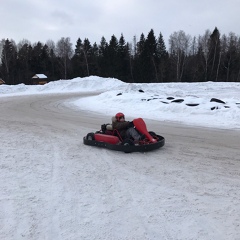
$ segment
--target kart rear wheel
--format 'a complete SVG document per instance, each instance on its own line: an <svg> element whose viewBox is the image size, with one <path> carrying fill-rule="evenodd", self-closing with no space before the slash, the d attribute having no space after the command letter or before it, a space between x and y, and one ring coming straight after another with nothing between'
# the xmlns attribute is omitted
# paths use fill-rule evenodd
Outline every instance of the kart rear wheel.
<svg viewBox="0 0 240 240"><path fill-rule="evenodd" d="M127 146L133 146L134 144L134 142L130 139L125 139L122 143L122 145Z"/></svg>
<svg viewBox="0 0 240 240"><path fill-rule="evenodd" d="M94 140L95 140L94 133L88 133L86 137L86 139L91 141Z"/></svg>

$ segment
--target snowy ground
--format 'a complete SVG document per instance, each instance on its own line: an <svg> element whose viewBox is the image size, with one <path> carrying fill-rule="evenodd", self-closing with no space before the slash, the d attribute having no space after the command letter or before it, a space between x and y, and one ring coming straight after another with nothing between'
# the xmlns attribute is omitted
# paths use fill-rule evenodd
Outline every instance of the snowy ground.
<svg viewBox="0 0 240 240"><path fill-rule="evenodd" d="M215 128L236 129L240 129L240 83L217 83L213 82L195 83L163 83L141 84L125 83L116 79L92 76L84 78L78 78L71 80L60 80L41 86L28 86L21 84L16 86L0 85L0 97L9 96L19 96L29 94L60 93L89 92L98 92L99 94L93 97L76 99L72 103L79 108L89 111L97 112L104 115L111 116L120 111L125 113L126 117L134 118L140 116L144 118L165 121L172 121L195 126L201 126ZM216 102L221 99L222 103Z"/></svg>
<svg viewBox="0 0 240 240"><path fill-rule="evenodd" d="M127 86L118 80L102 79L98 89L95 82L101 79L94 77L87 83L86 79L78 79L70 81L60 81L43 86L0 86L1 97L0 102L0 137L1 141L0 156L0 239L50 239L77 239L167 239L238 240L240 235L240 170L239 144L240 140L239 125L239 116L238 99L239 84L220 85L214 88L207 83L198 89L197 99L202 103L198 108L198 112L189 113L189 106L185 107L184 103L159 103L163 99L145 101L140 99L151 98L153 91L161 98L174 97L175 99L184 98L185 102L191 87L186 84L177 95L178 84L163 85L164 90L157 93L156 86L150 90L147 85ZM107 122L111 115L118 110L118 106L123 106L120 110L133 118L139 111L141 116L150 116L146 121L150 129L166 137L166 144L162 149L144 154L138 153L127 154L82 145L82 137L88 132L98 130L101 123ZM219 108L215 110L208 109L214 103L206 101L211 97L222 99L227 104L217 104ZM201 127L201 121L197 122L198 127L193 126L195 116L203 120L210 119L206 125ZM135 110L129 109L126 101L130 96L129 91L133 99L131 104L136 106ZM88 94L96 94L96 90L103 92L97 97L98 107L96 109L96 97L88 97ZM175 122L183 122L185 109L187 115L186 120L191 126L182 125ZM104 92L110 83L114 87L110 92ZM174 123L167 121L171 111ZM143 103L145 111L140 111L139 102ZM105 95L109 96L107 102L101 97ZM155 115L153 108L157 109L159 115ZM222 118L229 121L229 125L223 122ZM85 111L84 102L90 110ZM95 113L100 108L102 115ZM139 93L139 86L144 92ZM154 106L153 101L159 102ZM146 107L145 102L151 103ZM116 96L120 91L122 95ZM230 109L223 106L229 105Z"/></svg>

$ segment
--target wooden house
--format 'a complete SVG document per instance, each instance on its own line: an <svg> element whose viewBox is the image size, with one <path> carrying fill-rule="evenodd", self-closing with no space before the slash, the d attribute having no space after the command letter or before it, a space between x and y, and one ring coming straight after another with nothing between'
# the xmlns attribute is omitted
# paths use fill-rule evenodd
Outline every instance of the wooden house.
<svg viewBox="0 0 240 240"><path fill-rule="evenodd" d="M35 74L32 78L33 85L43 85L47 83L48 83L48 79L46 75L42 74Z"/></svg>
<svg viewBox="0 0 240 240"><path fill-rule="evenodd" d="M0 85L5 84L5 81L4 80L0 78Z"/></svg>

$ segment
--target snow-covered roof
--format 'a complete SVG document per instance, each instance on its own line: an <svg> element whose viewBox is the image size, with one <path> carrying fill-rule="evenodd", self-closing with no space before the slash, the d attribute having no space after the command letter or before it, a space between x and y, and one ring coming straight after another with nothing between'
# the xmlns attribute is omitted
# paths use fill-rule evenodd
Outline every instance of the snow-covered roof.
<svg viewBox="0 0 240 240"><path fill-rule="evenodd" d="M42 79L43 78L47 78L47 76L43 74L36 74L31 78L38 78Z"/></svg>

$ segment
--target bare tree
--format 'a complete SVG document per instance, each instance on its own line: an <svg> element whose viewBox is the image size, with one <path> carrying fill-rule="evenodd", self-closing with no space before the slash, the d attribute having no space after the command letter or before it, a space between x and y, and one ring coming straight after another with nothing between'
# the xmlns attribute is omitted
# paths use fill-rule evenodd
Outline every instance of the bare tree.
<svg viewBox="0 0 240 240"><path fill-rule="evenodd" d="M184 70L187 55L190 53L191 40L191 36L190 35L186 35L184 31L180 30L179 32L174 32L174 33L170 35L169 43L170 49L170 58L172 59L176 66L176 79L177 81L181 81Z"/></svg>
<svg viewBox="0 0 240 240"><path fill-rule="evenodd" d="M73 53L72 44L69 37L65 38L63 37L57 42L56 47L56 55L62 60L64 69L64 78L67 79L67 64L71 57L72 57Z"/></svg>
<svg viewBox="0 0 240 240"><path fill-rule="evenodd" d="M87 58L87 54L85 49L84 46L80 46L82 47L80 48L83 52L85 61L86 63L87 73L88 77L90 75L89 72L89 67Z"/></svg>
<svg viewBox="0 0 240 240"><path fill-rule="evenodd" d="M133 43L130 49L131 49L131 50L130 54L134 57L132 58L135 58L137 51L137 39L136 34L133 38Z"/></svg>
<svg viewBox="0 0 240 240"><path fill-rule="evenodd" d="M0 57L1 55L3 50L3 47L5 43L5 39L2 39L0 42ZM0 58L0 65L2 62L1 57Z"/></svg>
<svg viewBox="0 0 240 240"><path fill-rule="evenodd" d="M197 51L197 46L198 46L196 37L194 36L192 40L191 46L190 50L191 49L190 51L191 55L196 55Z"/></svg>
<svg viewBox="0 0 240 240"><path fill-rule="evenodd" d="M208 79L208 69L209 55L210 51L209 47L209 43L210 35L211 35L210 30L206 30L204 35L203 36L199 36L198 43L200 49L203 55L204 61L205 77L205 81L209 80Z"/></svg>
<svg viewBox="0 0 240 240"><path fill-rule="evenodd" d="M46 45L47 45L49 50L51 51L52 50L55 55L56 53L56 46L54 41L49 39L48 41L47 39Z"/></svg>

